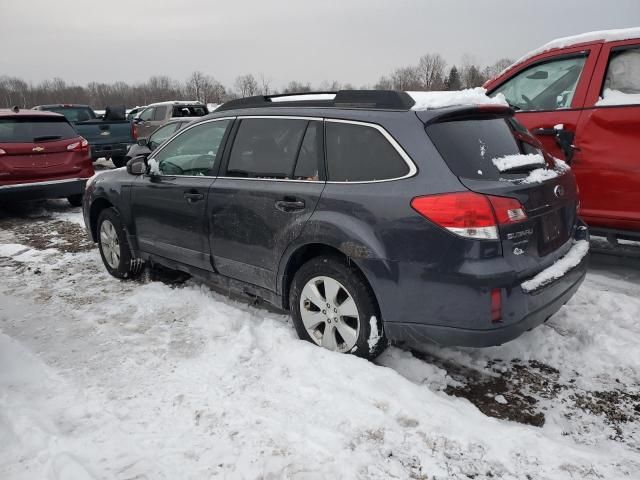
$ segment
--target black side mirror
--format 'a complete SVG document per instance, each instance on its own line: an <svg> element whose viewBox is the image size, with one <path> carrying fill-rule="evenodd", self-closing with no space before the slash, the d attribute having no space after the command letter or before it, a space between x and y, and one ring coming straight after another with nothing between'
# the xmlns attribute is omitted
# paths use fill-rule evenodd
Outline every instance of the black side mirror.
<svg viewBox="0 0 640 480"><path fill-rule="evenodd" d="M142 138L137 140L137 144L140 146L146 146L148 144L148 140L146 138Z"/></svg>
<svg viewBox="0 0 640 480"><path fill-rule="evenodd" d="M147 172L147 167L146 156L137 156L127 162L126 169L129 174L134 175L141 175Z"/></svg>

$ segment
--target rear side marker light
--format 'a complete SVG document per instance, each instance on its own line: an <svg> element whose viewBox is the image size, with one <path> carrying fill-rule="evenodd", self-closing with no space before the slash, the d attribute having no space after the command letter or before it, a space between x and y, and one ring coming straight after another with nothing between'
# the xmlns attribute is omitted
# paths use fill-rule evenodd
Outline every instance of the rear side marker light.
<svg viewBox="0 0 640 480"><path fill-rule="evenodd" d="M495 288L491 290L491 323L499 322L502 317L502 293L500 288Z"/></svg>
<svg viewBox="0 0 640 480"><path fill-rule="evenodd" d="M499 239L498 230L499 225L506 225L516 223L527 219L527 215L518 199L479 194L474 192L457 192L416 197L411 202L412 208L429 220L455 234L466 238L495 240Z"/></svg>
<svg viewBox="0 0 640 480"><path fill-rule="evenodd" d="M6 153L6 151L0 148L0 155L5 155Z"/></svg>

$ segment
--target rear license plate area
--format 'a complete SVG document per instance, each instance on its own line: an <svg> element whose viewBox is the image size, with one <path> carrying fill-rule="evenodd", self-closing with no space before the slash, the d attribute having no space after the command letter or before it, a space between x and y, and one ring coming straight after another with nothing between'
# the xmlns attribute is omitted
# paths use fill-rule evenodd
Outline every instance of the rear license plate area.
<svg viewBox="0 0 640 480"><path fill-rule="evenodd" d="M539 253L542 255L549 253L562 245L566 240L566 231L564 217L559 209L544 215L541 219L541 233Z"/></svg>

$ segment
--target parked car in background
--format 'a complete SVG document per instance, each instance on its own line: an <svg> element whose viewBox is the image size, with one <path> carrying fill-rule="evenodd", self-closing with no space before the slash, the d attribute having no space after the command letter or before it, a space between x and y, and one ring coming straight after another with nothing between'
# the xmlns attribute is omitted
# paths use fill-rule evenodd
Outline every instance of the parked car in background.
<svg viewBox="0 0 640 480"><path fill-rule="evenodd" d="M13 110L0 109L0 202L34 199L65 198L74 206L80 206L86 182L94 173L87 140L81 137L65 117L59 114L14 108Z"/></svg>
<svg viewBox="0 0 640 480"><path fill-rule="evenodd" d="M164 125L160 127L150 135L148 139L143 138L139 139L136 144L130 146L130 147L125 158L125 162L137 156L142 155L147 156L177 131L199 117L185 117L183 118L175 118L170 120Z"/></svg>
<svg viewBox="0 0 640 480"><path fill-rule="evenodd" d="M74 125L79 134L83 136L90 144L91 157L94 161L100 158L111 159L115 166L119 167L124 165L126 153L130 145L135 143L137 139L137 132L132 122L125 118L124 108L106 108L104 118L98 118L90 106L73 104L57 104L53 105L41 105L32 108L35 110L50 111L62 114Z"/></svg>
<svg viewBox="0 0 640 480"><path fill-rule="evenodd" d="M502 94L517 111L516 118L537 136L548 151L571 164L580 189L581 215L590 226L593 233L615 238L640 239L640 28L594 32L556 40L525 56L500 75L484 84L490 95Z"/></svg>
<svg viewBox="0 0 640 480"><path fill-rule="evenodd" d="M430 109L414 95L395 91L341 91L331 95L253 97L227 102L213 113L183 128L148 156L131 159L126 169L103 173L88 184L83 207L85 223L109 273L119 278L136 276L146 261L177 269L266 300L291 312L299 338L336 351L373 358L386 346L386 339L419 347L434 342L443 345L487 346L501 344L546 321L575 293L587 273L588 231L577 215L577 190L572 170L540 150L540 143L512 117L513 111L506 105L469 105Z"/></svg>
<svg viewBox="0 0 640 480"><path fill-rule="evenodd" d="M134 120L135 118L146 106L137 106L133 108L128 110L127 109L126 115L127 113L127 119L130 120Z"/></svg>
<svg viewBox="0 0 640 480"><path fill-rule="evenodd" d="M158 128L168 122L170 118L193 117L201 117L209 113L205 104L195 101L168 101L151 104L138 114L134 120L138 130L138 136L141 138L146 138Z"/></svg>

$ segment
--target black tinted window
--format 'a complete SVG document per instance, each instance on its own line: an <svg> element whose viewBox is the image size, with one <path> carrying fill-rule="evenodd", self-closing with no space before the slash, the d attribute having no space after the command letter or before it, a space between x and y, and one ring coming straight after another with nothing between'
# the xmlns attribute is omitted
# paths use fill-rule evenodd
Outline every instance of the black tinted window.
<svg viewBox="0 0 640 480"><path fill-rule="evenodd" d="M310 121L300 148L294 174L294 179L305 180L319 180L319 171L323 149L323 129L322 122L316 121Z"/></svg>
<svg viewBox="0 0 640 480"><path fill-rule="evenodd" d="M292 178L297 154L308 122L305 120L268 118L266 119L246 119L242 120L233 145L230 156L227 176L258 178Z"/></svg>
<svg viewBox="0 0 640 480"><path fill-rule="evenodd" d="M13 118L0 118L0 142L15 143L27 142L50 141L74 138L79 136L74 129L64 118L60 117L58 119L42 117L17 117Z"/></svg>
<svg viewBox="0 0 640 480"><path fill-rule="evenodd" d="M450 168L456 176L475 179L496 179L500 178L500 172L493 163L493 159L515 154L528 153L539 153L531 151L523 152L505 119L501 118L481 119L453 121L433 124L427 127L427 133Z"/></svg>
<svg viewBox="0 0 640 480"><path fill-rule="evenodd" d="M172 117L194 117L203 116L209 114L205 106L197 105L177 105L173 107Z"/></svg>
<svg viewBox="0 0 640 480"><path fill-rule="evenodd" d="M328 176L329 181L366 181L390 179L402 177L409 173L409 168L397 151L377 129L367 126L344 123L326 122L326 133Z"/></svg>

